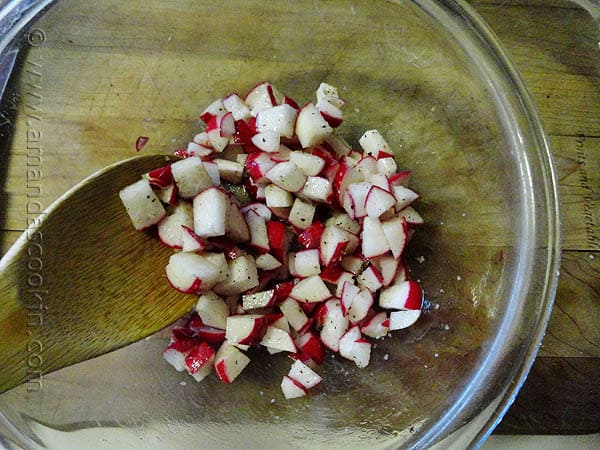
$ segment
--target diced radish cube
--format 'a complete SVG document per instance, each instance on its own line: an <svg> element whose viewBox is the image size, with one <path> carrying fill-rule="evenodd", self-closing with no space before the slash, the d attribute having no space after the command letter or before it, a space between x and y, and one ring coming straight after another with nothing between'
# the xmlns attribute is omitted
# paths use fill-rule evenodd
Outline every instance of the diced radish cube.
<svg viewBox="0 0 600 450"><path fill-rule="evenodd" d="M318 175L322 171L325 166L325 160L317 156L301 151L292 151L289 155L289 160L302 170L306 176L314 176Z"/></svg>
<svg viewBox="0 0 600 450"><path fill-rule="evenodd" d="M366 261L358 255L354 254L352 255L346 255L342 258L341 263L342 268L349 272L356 275L362 272L366 263Z"/></svg>
<svg viewBox="0 0 600 450"><path fill-rule="evenodd" d="M284 162L278 163L265 173L265 177L278 186L290 192L297 192L301 190L306 181L306 177L304 174L294 163L288 161Z"/></svg>
<svg viewBox="0 0 600 450"><path fill-rule="evenodd" d="M206 247L206 242L195 233L192 228L184 225L182 228L182 248L183 252L198 252L204 250Z"/></svg>
<svg viewBox="0 0 600 450"><path fill-rule="evenodd" d="M201 120L207 123L215 116L219 117L225 114L227 111L221 99L218 99L212 103L204 110L200 116Z"/></svg>
<svg viewBox="0 0 600 450"><path fill-rule="evenodd" d="M244 255L228 261L228 276L226 280L218 284L214 288L215 292L221 295L233 295L242 293L259 285L258 275L256 265L252 256L248 255Z"/></svg>
<svg viewBox="0 0 600 450"><path fill-rule="evenodd" d="M205 377L209 375L213 367L215 358L215 351L207 343L201 342L198 346L194 347L188 354L185 359L185 363L188 373L197 381L202 381Z"/></svg>
<svg viewBox="0 0 600 450"><path fill-rule="evenodd" d="M274 289L269 289L271 290L262 291L250 294L242 295L242 306L244 310L248 310L262 308L269 306L274 302Z"/></svg>
<svg viewBox="0 0 600 450"><path fill-rule="evenodd" d="M234 93L224 98L222 101L224 108L231 112L235 120L248 120L251 116L249 107L245 101L238 95Z"/></svg>
<svg viewBox="0 0 600 450"><path fill-rule="evenodd" d="M256 117L256 127L258 132L272 131L283 137L292 138L294 134L294 128L298 111L291 106L286 104L280 105L265 109L259 112Z"/></svg>
<svg viewBox="0 0 600 450"><path fill-rule="evenodd" d="M377 158L378 153L381 151L390 154L391 152L389 146L383 137L378 130L369 130L364 133L359 140L359 144L363 149L364 153L371 156Z"/></svg>
<svg viewBox="0 0 600 450"><path fill-rule="evenodd" d="M171 248L182 249L185 230L184 232L183 226L189 227L193 227L193 213L192 207L188 202L180 201L173 209L169 215L159 222L157 228L159 240L165 245Z"/></svg>
<svg viewBox="0 0 600 450"><path fill-rule="evenodd" d="M242 371L249 363L250 359L237 348L226 341L221 346L217 352L214 363L215 372L220 380L225 383L232 383Z"/></svg>
<svg viewBox="0 0 600 450"><path fill-rule="evenodd" d="M324 203L328 203L332 197L332 186L330 181L325 178L314 176L308 176L305 184L302 189L298 194L298 195L313 201Z"/></svg>
<svg viewBox="0 0 600 450"><path fill-rule="evenodd" d="M370 265L363 271L357 277L357 281L360 286L367 289L373 293L379 290L383 285L383 277L379 270L374 265Z"/></svg>
<svg viewBox="0 0 600 450"><path fill-rule="evenodd" d="M173 184L174 182L172 175L171 164L152 170L143 176L143 177L147 179L152 187L153 188L160 189L165 188Z"/></svg>
<svg viewBox="0 0 600 450"><path fill-rule="evenodd" d="M309 102L302 108L298 114L295 131L303 148L308 148L316 145L323 141L326 136L332 133L333 129L331 127L323 117L315 105Z"/></svg>
<svg viewBox="0 0 600 450"><path fill-rule="evenodd" d="M312 361L317 364L321 364L325 358L325 349L318 335L310 331L303 334L301 334L296 338L295 343L299 351L299 357L301 361L306 362Z"/></svg>
<svg viewBox="0 0 600 450"><path fill-rule="evenodd" d="M397 171L397 165L395 159L392 157L382 158L377 160L376 168L378 173L389 176L394 175Z"/></svg>
<svg viewBox="0 0 600 450"><path fill-rule="evenodd" d="M229 208L227 212L225 230L225 236L226 236L236 242L245 242L250 240L250 231L244 216L236 202L231 197L229 200Z"/></svg>
<svg viewBox="0 0 600 450"><path fill-rule="evenodd" d="M288 332L278 328L272 326L268 326L264 335L260 343L262 345L269 348L282 351L286 351L294 354L297 350L293 339Z"/></svg>
<svg viewBox="0 0 600 450"><path fill-rule="evenodd" d="M420 214L411 206L405 208L398 213L398 216L404 217L408 225L418 226L424 224L424 220Z"/></svg>
<svg viewBox="0 0 600 450"><path fill-rule="evenodd" d="M195 332L198 338L208 343L217 344L221 344L225 339L225 329L219 329L203 325L198 328Z"/></svg>
<svg viewBox="0 0 600 450"><path fill-rule="evenodd" d="M321 237L326 226L321 222L315 220L311 225L304 230L297 236L297 240L304 248L311 249L319 248Z"/></svg>
<svg viewBox="0 0 600 450"><path fill-rule="evenodd" d="M373 260L373 262L376 266L381 274L383 285L385 287L389 286L393 282L401 267L400 259L396 259L393 255L385 255L380 257Z"/></svg>
<svg viewBox="0 0 600 450"><path fill-rule="evenodd" d="M393 193L395 197L396 201L395 206L396 211L402 210L409 206L413 203L419 198L419 194L406 187L402 186L393 186Z"/></svg>
<svg viewBox="0 0 600 450"><path fill-rule="evenodd" d="M172 173L180 196L185 199L193 198L198 194L213 185L212 181L205 168L202 161L199 157L194 156L172 163Z"/></svg>
<svg viewBox="0 0 600 450"><path fill-rule="evenodd" d="M320 112L322 116L328 124L330 126L333 128L339 127L343 121L343 114L342 110L327 100L323 99L317 101L316 107Z"/></svg>
<svg viewBox="0 0 600 450"><path fill-rule="evenodd" d="M348 327L349 321L347 317L342 312L340 300L334 299L332 300L328 300L325 304L325 315L323 323L323 327L320 332L320 337L323 344L333 352L337 352L339 349L339 340L345 333Z"/></svg>
<svg viewBox="0 0 600 450"><path fill-rule="evenodd" d="M343 288L344 282L348 282L352 284L354 283L354 276L352 273L348 272L342 272L338 278L337 282L336 283L336 288L335 297L340 298L342 297Z"/></svg>
<svg viewBox="0 0 600 450"><path fill-rule="evenodd" d="M352 210L349 210L345 204L344 208L348 214L352 217L357 218L361 218L367 215L365 207L365 201L369 192L372 187L371 183L367 182L361 182L357 183L353 183L349 184L347 189L350 197L352 201L351 204Z"/></svg>
<svg viewBox="0 0 600 450"><path fill-rule="evenodd" d="M305 201L299 198L296 198L292 206L288 219L290 223L297 228L304 230L308 228L312 224L314 216L316 209L315 205L307 201Z"/></svg>
<svg viewBox="0 0 600 450"><path fill-rule="evenodd" d="M208 326L221 329L225 329L228 315L229 315L229 308L223 299L213 292L209 291L201 294L195 308L198 315L202 321L202 323Z"/></svg>
<svg viewBox="0 0 600 450"><path fill-rule="evenodd" d="M251 141L256 147L265 152L272 153L278 152L280 145L280 134L275 131L265 130L254 135L251 139Z"/></svg>
<svg viewBox="0 0 600 450"><path fill-rule="evenodd" d="M148 179L142 179L122 189L119 193L120 198L124 205L133 225L136 230L143 230L161 221L165 217L166 212L162 204L152 189Z"/></svg>
<svg viewBox="0 0 600 450"><path fill-rule="evenodd" d="M211 179L213 186L219 186L221 183L219 168L217 164L215 162L211 161L203 161L203 164L207 173Z"/></svg>
<svg viewBox="0 0 600 450"><path fill-rule="evenodd" d="M347 312L347 316L352 324L356 324L365 318L373 304L374 301L372 293L366 289L362 289L359 293L353 300Z"/></svg>
<svg viewBox="0 0 600 450"><path fill-rule="evenodd" d="M336 226L326 226L326 227L321 237L320 249L321 263L324 267L339 262L346 252L352 252L354 247L353 242L357 241L356 236Z"/></svg>
<svg viewBox="0 0 600 450"><path fill-rule="evenodd" d="M166 267L166 274L169 281L174 288L185 293L201 293L209 290L227 275L227 266L217 262L216 260L208 257L209 254L181 253L172 254ZM224 261L223 255L217 255Z"/></svg>
<svg viewBox="0 0 600 450"><path fill-rule="evenodd" d="M225 235L227 214L230 206L230 202L226 193L219 188L212 187L203 191L195 197L193 201L194 215L194 230L197 235L201 237L209 237Z"/></svg>
<svg viewBox="0 0 600 450"><path fill-rule="evenodd" d="M406 187L408 186L410 181L411 171L407 170L403 170L405 171L401 171L389 176L391 185L394 186L402 186Z"/></svg>
<svg viewBox="0 0 600 450"><path fill-rule="evenodd" d="M226 323L226 340L232 344L252 345L259 342L262 338L265 332L268 322L266 316L261 314L244 314L242 315L233 315L228 317Z"/></svg>
<svg viewBox="0 0 600 450"><path fill-rule="evenodd" d="M363 229L361 234L362 242L362 253L365 258L370 258L382 255L390 250L386 239L381 239L384 235L382 226L378 219L367 216L364 218L363 225Z"/></svg>
<svg viewBox="0 0 600 450"><path fill-rule="evenodd" d="M266 223L268 240L271 252L275 258L282 262L286 261L291 239L291 237L283 223L273 220L271 220Z"/></svg>
<svg viewBox="0 0 600 450"><path fill-rule="evenodd" d="M255 261L258 269L268 271L276 269L283 264L272 255L268 253L257 256Z"/></svg>
<svg viewBox="0 0 600 450"><path fill-rule="evenodd" d="M265 197L266 203L268 207L291 207L293 203L293 198L291 193L285 190L274 184L270 184L265 187Z"/></svg>
<svg viewBox="0 0 600 450"><path fill-rule="evenodd" d="M420 286L416 281L408 280L390 286L382 290L379 297L379 306L387 309L410 310L420 310L422 305L423 293Z"/></svg>
<svg viewBox="0 0 600 450"><path fill-rule="evenodd" d="M322 81L317 89L316 94L317 101L327 101L333 104L338 108L342 108L344 106L345 102L340 98L336 87L333 86Z"/></svg>
<svg viewBox="0 0 600 450"><path fill-rule="evenodd" d="M290 254L290 267L293 265L294 271L290 269L290 273L295 276L303 278L308 277L313 275L317 275L321 272L319 254L319 250L315 249L301 250L299 252Z"/></svg>
<svg viewBox="0 0 600 450"><path fill-rule="evenodd" d="M403 310L399 311L393 311L390 313L389 324L389 330L397 330L406 328L411 326L417 321L421 314L421 310Z"/></svg>
<svg viewBox="0 0 600 450"><path fill-rule="evenodd" d="M269 237L267 231L267 227L265 219L252 210L249 210L246 215L246 220L250 233L250 245L256 250L261 253L265 253L269 251L270 248L269 243Z"/></svg>
<svg viewBox="0 0 600 450"><path fill-rule="evenodd" d="M387 314L384 310L376 314L375 314L364 322L360 329L363 334L367 336L375 339L379 339L386 336L389 332L389 319Z"/></svg>
<svg viewBox="0 0 600 450"><path fill-rule="evenodd" d="M402 255L407 239L407 227L406 220L402 217L398 217L382 222L381 225L383 233L394 258L398 259Z"/></svg>
<svg viewBox="0 0 600 450"><path fill-rule="evenodd" d="M245 163L245 168L249 175L254 181L259 182L264 182L268 181L266 174L277 164L271 160L270 154L265 152L255 152L247 156Z"/></svg>
<svg viewBox="0 0 600 450"><path fill-rule="evenodd" d="M392 186L388 177L385 175L378 173L374 173L376 174L372 174L368 180L373 186L377 186L386 191L391 193L392 191Z"/></svg>
<svg viewBox="0 0 600 450"><path fill-rule="evenodd" d="M306 389L298 382L294 380L286 375L284 375L281 384L281 388L283 393L286 400L302 397L306 395Z"/></svg>
<svg viewBox="0 0 600 450"><path fill-rule="evenodd" d="M257 214L262 217L267 221L271 221L272 215L271 210L263 203L251 203L240 209L245 216L249 211L253 211Z"/></svg>
<svg viewBox="0 0 600 450"><path fill-rule="evenodd" d="M358 326L356 326L347 331L341 338L339 342L339 351L340 355L354 362L360 369L368 366L370 358L371 346L370 342L362 338L360 330Z"/></svg>
<svg viewBox="0 0 600 450"><path fill-rule="evenodd" d="M357 221L353 219L347 214L342 212L338 212L332 216L327 220L326 225L334 225L355 235L359 233L361 229L360 225Z"/></svg>
<svg viewBox="0 0 600 450"><path fill-rule="evenodd" d="M244 168L243 165L235 161L230 161L226 159L221 159L217 158L212 161L217 165L220 177L223 180L235 184L241 183Z"/></svg>
<svg viewBox="0 0 600 450"><path fill-rule="evenodd" d="M360 293L360 289L351 282L347 281L343 284L340 298L341 300L341 306L343 314L346 315L354 300Z"/></svg>
<svg viewBox="0 0 600 450"><path fill-rule="evenodd" d="M376 167L377 161L374 157L370 156L363 157L355 164L354 169L361 175L362 179L366 181L370 179L373 174L377 173L377 169Z"/></svg>
<svg viewBox="0 0 600 450"><path fill-rule="evenodd" d="M300 306L297 301L291 298L287 298L279 304L279 308L284 315L289 324L294 330L299 331L305 328L309 322L308 318Z"/></svg>
<svg viewBox="0 0 600 450"><path fill-rule="evenodd" d="M267 82L263 82L258 84L253 88L250 91L245 97L245 101L251 109L251 113L254 117L263 110L281 104L283 100L283 95L271 84Z"/></svg>
<svg viewBox="0 0 600 450"><path fill-rule="evenodd" d="M367 194L364 203L366 213L371 217L380 217L385 212L392 208L396 202L395 197L389 192L377 186L372 185Z"/></svg>
<svg viewBox="0 0 600 450"><path fill-rule="evenodd" d="M303 385L306 389L310 389L318 385L322 381L322 377L318 375L315 371L301 361L297 359L292 365L288 374L289 377Z"/></svg>
<svg viewBox="0 0 600 450"><path fill-rule="evenodd" d="M320 302L331 298L331 293L321 278L317 275L313 275L301 280L296 284L294 286L289 296L300 302L305 302L309 303L316 302Z"/></svg>
<svg viewBox="0 0 600 450"><path fill-rule="evenodd" d="M184 339L182 340L176 340L171 343L163 352L163 358L179 372L186 370L185 358L194 346L198 344L192 339Z"/></svg>

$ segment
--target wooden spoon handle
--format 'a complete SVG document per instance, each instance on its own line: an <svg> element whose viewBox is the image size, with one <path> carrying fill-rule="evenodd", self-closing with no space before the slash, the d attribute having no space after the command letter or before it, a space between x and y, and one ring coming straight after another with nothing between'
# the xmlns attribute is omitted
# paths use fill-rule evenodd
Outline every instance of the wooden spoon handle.
<svg viewBox="0 0 600 450"><path fill-rule="evenodd" d="M138 179L142 173L165 164L165 156L154 155L134 158L109 167L82 182L58 200L41 215L41 220L26 231L0 262L0 393L26 381L37 384L43 374L99 355L136 341L165 327L190 310L196 298L173 291L164 277L164 268L172 251L162 246L151 232L135 232L118 197L118 190Z"/></svg>

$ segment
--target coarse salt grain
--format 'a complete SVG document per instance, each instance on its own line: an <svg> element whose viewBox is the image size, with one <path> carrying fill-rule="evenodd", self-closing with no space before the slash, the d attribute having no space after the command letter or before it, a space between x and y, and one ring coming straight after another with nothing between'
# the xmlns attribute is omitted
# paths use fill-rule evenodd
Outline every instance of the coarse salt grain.
<svg viewBox="0 0 600 450"><path fill-rule="evenodd" d="M383 357L383 360L387 361L389 358L389 354L385 354Z"/></svg>

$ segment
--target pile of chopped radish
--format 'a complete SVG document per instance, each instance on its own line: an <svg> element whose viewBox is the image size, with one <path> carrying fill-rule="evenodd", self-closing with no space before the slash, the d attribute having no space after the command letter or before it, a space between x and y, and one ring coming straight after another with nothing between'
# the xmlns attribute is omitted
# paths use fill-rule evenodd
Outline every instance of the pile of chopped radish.
<svg viewBox="0 0 600 450"><path fill-rule="evenodd" d="M177 161L143 175L139 181L123 189L119 194L136 229L143 230L156 225L161 243L175 250L165 270L169 284L182 293L199 296L196 307L184 326L173 327L171 341L163 357L179 371L186 371L199 382L213 371L222 382L231 383L250 362L246 352L252 347L264 347L269 354L285 352L295 361L280 385L286 398L302 397L322 380L315 371L330 350L364 368L369 364L373 340L416 323L421 313L423 296L420 284L409 279L402 257L407 242L423 219L411 205L420 196L408 187L410 171L399 171L388 145L378 130L368 130L359 138L360 152L333 132L343 122L343 102L334 86L322 83L316 92L316 103L308 102L301 107L266 81L255 86L244 98L234 93L212 103L200 116L206 126L185 149L176 151ZM234 192L244 190L252 200L243 202Z"/></svg>

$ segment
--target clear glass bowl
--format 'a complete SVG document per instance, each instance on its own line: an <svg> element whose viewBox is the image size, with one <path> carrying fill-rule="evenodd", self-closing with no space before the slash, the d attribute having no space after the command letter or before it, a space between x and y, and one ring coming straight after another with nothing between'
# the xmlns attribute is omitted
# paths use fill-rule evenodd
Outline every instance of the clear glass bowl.
<svg viewBox="0 0 600 450"><path fill-rule="evenodd" d="M422 280L431 309L415 327L379 342L365 371L337 358L326 362L320 370L327 381L310 397L285 402L278 385L289 364L283 356L269 361L257 358L234 384L228 387L211 378L199 383L172 370L160 357L168 337L160 333L129 347L43 377L43 390L24 385L0 395L3 444L10 448L250 448L462 448L478 446L493 429L515 397L533 361L549 317L558 274L559 257L557 191L547 140L526 90L493 34L469 6L460 1L384 1L362 0L316 1L95 1L72 0L58 1L0 1L2 117L0 128L3 229L24 229L28 149L35 144L43 148L43 180L45 205L87 175L111 163L133 155L136 136L150 136L146 152L168 153L186 143L199 128L197 114L213 99L231 91L244 92L264 78L295 98L304 99L323 81L335 84L349 103L342 133L353 144L364 129L379 128L393 147L399 166L413 169L412 185L423 195L417 207L427 221L411 245L408 261L416 278Z"/></svg>

